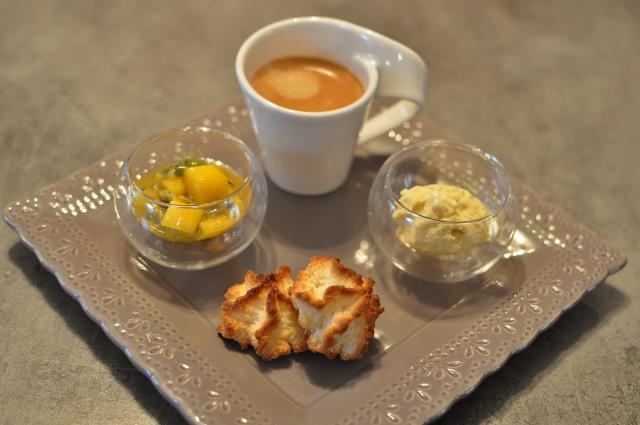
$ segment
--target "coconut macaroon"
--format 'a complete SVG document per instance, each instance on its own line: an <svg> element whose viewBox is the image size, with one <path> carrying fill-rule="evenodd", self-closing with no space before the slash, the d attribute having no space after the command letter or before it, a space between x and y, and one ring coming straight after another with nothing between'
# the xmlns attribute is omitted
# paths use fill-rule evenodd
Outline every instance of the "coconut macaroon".
<svg viewBox="0 0 640 425"><path fill-rule="evenodd" d="M297 279L289 291L294 305L298 310L298 321L307 334L307 348L312 351L321 353L330 358L338 356L343 360L351 360L361 358L367 350L368 345L374 336L374 327L376 319L383 311L378 296L373 293L374 281L357 273L341 264L339 258L313 257L307 267L299 273Z"/></svg>
<svg viewBox="0 0 640 425"><path fill-rule="evenodd" d="M218 332L224 337L239 342L243 349L252 346L255 350L256 354L265 360L271 360L283 355L293 352L299 352L305 349L305 332L298 323L298 314L289 297L289 291L293 284L291 277L291 270L287 267L280 267L276 273L267 275L259 275L252 271L246 273L243 282L232 286L226 291L221 311L221 321L218 327Z"/></svg>

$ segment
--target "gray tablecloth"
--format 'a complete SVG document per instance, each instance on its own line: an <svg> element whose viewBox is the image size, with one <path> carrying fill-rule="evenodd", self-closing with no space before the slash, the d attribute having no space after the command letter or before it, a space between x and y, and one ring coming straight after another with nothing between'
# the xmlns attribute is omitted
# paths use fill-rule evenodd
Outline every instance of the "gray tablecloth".
<svg viewBox="0 0 640 425"><path fill-rule="evenodd" d="M640 3L636 1L445 2L429 1L227 1L5 1L0 1L0 205L21 197L120 147L139 141L238 94L233 68L235 53L244 38L263 25L285 17L314 14L344 18L384 33L410 46L425 58L430 68L428 110L434 119L466 140L498 155L512 174L526 182L623 250L630 258L627 268L591 293L523 352L517 355L442 419L442 424L581 423L637 424L640 419L640 311L638 275L640 216L640 83ZM181 417L88 318L9 229L3 226L0 230L0 418L2 424L149 423L183 424Z"/></svg>

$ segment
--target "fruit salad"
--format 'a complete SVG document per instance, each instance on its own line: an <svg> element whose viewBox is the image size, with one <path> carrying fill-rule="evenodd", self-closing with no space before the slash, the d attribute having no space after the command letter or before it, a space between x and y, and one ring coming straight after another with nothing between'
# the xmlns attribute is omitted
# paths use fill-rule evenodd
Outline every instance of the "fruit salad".
<svg viewBox="0 0 640 425"><path fill-rule="evenodd" d="M140 192L135 198L132 204L133 211L137 219L155 235L164 239L177 242L194 242L219 237L233 229L244 216L251 199L251 186L235 171L224 163L206 158L188 158L171 164L165 164L155 167L144 174L136 177L135 182Z"/></svg>

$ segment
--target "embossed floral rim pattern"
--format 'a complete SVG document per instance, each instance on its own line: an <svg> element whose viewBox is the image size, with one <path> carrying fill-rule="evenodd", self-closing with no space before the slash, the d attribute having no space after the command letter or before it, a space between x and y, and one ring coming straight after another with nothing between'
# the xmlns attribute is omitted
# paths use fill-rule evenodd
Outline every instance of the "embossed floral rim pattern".
<svg viewBox="0 0 640 425"><path fill-rule="evenodd" d="M121 270L113 266L107 255L75 223L77 217L102 208L111 208L116 173L127 153L123 152L113 155L23 200L12 203L4 210L4 219L35 253L44 266L56 276L64 290L79 301L87 315L100 325L107 335L154 384L160 392L192 423L275 424L281 419L267 415L257 399L249 399L234 377L228 375L200 352ZM450 340L407 365L404 372L370 395L367 402L354 407L350 413L333 420L334 424L418 424L438 418L458 399L470 393L484 377L500 368L511 355L525 348L537 335L555 322L561 313L570 308L589 290L624 265L625 259L618 251L583 226L573 221L557 207L547 204L528 188L520 187L522 232L554 253L553 260L535 272L523 287L459 329ZM250 127L246 111L238 102L221 106L197 122L235 132ZM390 140L405 145L428 135L429 119L418 118L389 133Z"/></svg>

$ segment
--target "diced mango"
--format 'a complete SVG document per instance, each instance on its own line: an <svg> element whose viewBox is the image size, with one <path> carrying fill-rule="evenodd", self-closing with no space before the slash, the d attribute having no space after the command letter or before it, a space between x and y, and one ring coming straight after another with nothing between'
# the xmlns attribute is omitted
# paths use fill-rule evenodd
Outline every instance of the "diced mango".
<svg viewBox="0 0 640 425"><path fill-rule="evenodd" d="M162 177L162 173L158 172L149 172L140 176L140 178L136 180L136 184L140 189L145 190L149 188L154 185L157 181L159 179Z"/></svg>
<svg viewBox="0 0 640 425"><path fill-rule="evenodd" d="M198 204L202 204L212 202L223 198L228 195L229 188L228 179L224 172L217 166L213 164L206 164L197 166L189 167L185 169L183 176L184 181L188 195Z"/></svg>
<svg viewBox="0 0 640 425"><path fill-rule="evenodd" d="M179 177L167 177L161 180L161 187L166 190L170 192L174 196L182 196L186 195L186 188L183 180Z"/></svg>
<svg viewBox="0 0 640 425"><path fill-rule="evenodd" d="M236 219L228 214L219 214L204 219L200 222L198 235L197 236L200 240L212 238L219 236L235 227L237 223Z"/></svg>
<svg viewBox="0 0 640 425"><path fill-rule="evenodd" d="M169 207L165 213L161 221L162 226L179 231L187 235L195 235L196 232L204 214L204 210L196 208L191 208ZM175 199L171 201L171 205L186 205L187 203L179 199Z"/></svg>

